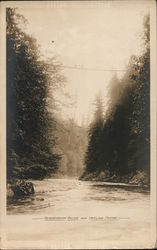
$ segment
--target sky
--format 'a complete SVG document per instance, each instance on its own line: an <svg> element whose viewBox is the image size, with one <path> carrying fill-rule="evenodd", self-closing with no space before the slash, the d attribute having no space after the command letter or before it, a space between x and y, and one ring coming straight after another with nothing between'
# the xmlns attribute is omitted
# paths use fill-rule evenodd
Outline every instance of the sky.
<svg viewBox="0 0 157 250"><path fill-rule="evenodd" d="M113 75L112 71L101 71L98 69L103 69L108 70L112 69L119 70L124 70L128 62L131 55L141 53L141 42L140 35L143 29L143 17L148 11L148 6L144 4L131 1L114 1L108 1L97 4L84 3L80 1L74 4L73 2L64 2L64 5L59 4L54 6L53 4L46 5L42 5L42 8L37 5L33 8L30 7L24 8L19 7L18 12L24 15L28 22L26 31L35 37L40 47L41 52L45 58L56 55L58 60L64 65L82 68L95 69L99 70L89 70L64 68L62 72L67 78L65 91L70 94L73 104L72 106L62 105L60 112L64 118L74 118L79 125L83 123L89 123L92 119L94 108L94 99L100 92L103 98L105 108L107 108L107 91L109 82ZM59 90L56 94L56 98L62 99ZM120 78L123 73L117 73ZM63 100L68 103L70 100Z"/></svg>

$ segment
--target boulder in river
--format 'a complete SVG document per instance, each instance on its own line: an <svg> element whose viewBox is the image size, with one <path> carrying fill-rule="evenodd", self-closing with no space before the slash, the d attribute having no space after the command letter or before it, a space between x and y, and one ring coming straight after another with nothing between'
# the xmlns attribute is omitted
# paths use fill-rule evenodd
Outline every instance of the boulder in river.
<svg viewBox="0 0 157 250"><path fill-rule="evenodd" d="M30 195L34 194L34 188L32 183L31 182L27 182L23 180L17 180L13 185L12 183L11 188L14 194L14 198L15 196L16 198Z"/></svg>

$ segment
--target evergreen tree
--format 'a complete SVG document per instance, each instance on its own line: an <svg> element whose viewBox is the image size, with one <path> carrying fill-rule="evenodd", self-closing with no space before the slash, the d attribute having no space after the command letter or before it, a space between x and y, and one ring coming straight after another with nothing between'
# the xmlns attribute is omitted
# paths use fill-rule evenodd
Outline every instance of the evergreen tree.
<svg viewBox="0 0 157 250"><path fill-rule="evenodd" d="M132 104L133 108L130 117L130 121L131 127L130 136L129 151L132 164L137 169L144 170L149 173L150 169L150 48L149 39L150 35L149 16L146 16L144 22L144 33L143 37L144 45L144 50L143 55L137 57L133 57L133 65L132 74L130 74L130 78L132 79L133 83L131 94Z"/></svg>
<svg viewBox="0 0 157 250"><path fill-rule="evenodd" d="M150 57L149 34L149 17L147 16L144 23L144 34L143 38L144 42L144 51L142 55L138 57L136 56L131 57L128 67L124 76L119 80L114 76L111 82L110 97L110 103L106 118L107 121L104 125L104 146L107 141L108 146L107 153L103 154L105 155L104 162L110 159L108 165L111 173L113 172L122 175L131 172L135 172L138 170L143 170L149 173L150 165Z"/></svg>
<svg viewBox="0 0 157 250"><path fill-rule="evenodd" d="M26 21L24 17L18 14L15 9L7 8L6 16L7 15L7 66L7 157L8 161L7 165L8 179L15 178L42 178L57 168L59 157L52 152L56 142L54 135L55 125L55 119L53 114L49 108L48 100L50 93L50 89L55 87L57 83L56 79L56 75L59 75L57 67L54 64L54 70L51 76L49 73L49 65L40 59L40 55L36 41L34 38L26 34L21 27L25 25ZM54 108L53 95L51 99L53 110Z"/></svg>
<svg viewBox="0 0 157 250"><path fill-rule="evenodd" d="M144 22L144 33L143 37L144 45L144 50L141 56L132 56L130 60L124 76L119 80L115 74L110 83L108 109L103 119L101 108L102 110L101 101L97 102L97 107L94 121L89 131L89 140L85 163L86 163L86 172L98 172L108 170L111 176L116 175L122 176L126 174L135 174L139 171L143 171L149 175L150 169L150 52L149 35L150 31L149 20L149 16L146 16ZM97 113L101 115L96 115Z"/></svg>
<svg viewBox="0 0 157 250"><path fill-rule="evenodd" d="M87 172L93 172L102 165L101 158L102 137L103 124L104 120L103 113L103 104L102 99L100 95L98 95L96 99L96 109L94 115L93 122L91 123L88 135L88 146L85 158L85 163Z"/></svg>

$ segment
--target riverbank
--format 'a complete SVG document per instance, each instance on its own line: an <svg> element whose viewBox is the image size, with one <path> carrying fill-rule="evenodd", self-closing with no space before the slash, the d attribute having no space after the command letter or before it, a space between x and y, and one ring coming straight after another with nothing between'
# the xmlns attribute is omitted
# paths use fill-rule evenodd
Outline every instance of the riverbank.
<svg viewBox="0 0 157 250"><path fill-rule="evenodd" d="M102 182L117 183L126 184L134 186L144 187L148 189L150 189L150 179L148 174L142 171L138 171L135 173L130 173L122 176L114 174L115 175L110 175L109 172L105 171L107 172L101 171L103 172L97 172L89 173L85 172L79 179L83 181L91 181Z"/></svg>

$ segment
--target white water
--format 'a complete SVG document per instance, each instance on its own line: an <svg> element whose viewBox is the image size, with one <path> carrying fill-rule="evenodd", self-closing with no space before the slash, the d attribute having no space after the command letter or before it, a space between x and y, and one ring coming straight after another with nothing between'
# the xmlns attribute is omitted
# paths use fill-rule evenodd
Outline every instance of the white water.
<svg viewBox="0 0 157 250"><path fill-rule="evenodd" d="M13 247L13 240L23 241L27 242L32 241L37 243L40 239L40 246L50 248L110 248L115 247L124 248L134 248L150 246L150 201L149 193L143 190L137 189L130 187L107 186L102 183L96 182L85 182L74 179L50 179L42 181L33 181L36 192L34 196L25 200L20 200L8 205L8 222L9 228L7 237Z"/></svg>

